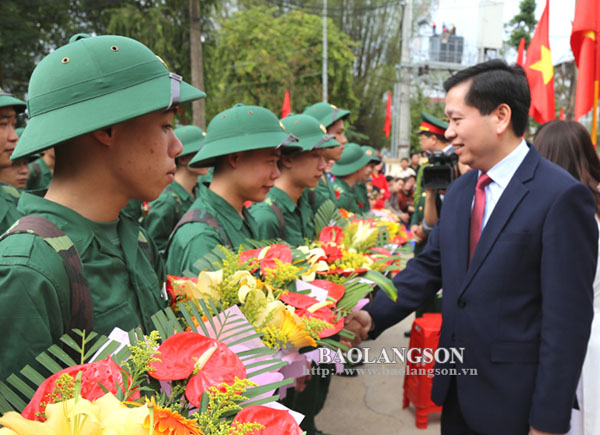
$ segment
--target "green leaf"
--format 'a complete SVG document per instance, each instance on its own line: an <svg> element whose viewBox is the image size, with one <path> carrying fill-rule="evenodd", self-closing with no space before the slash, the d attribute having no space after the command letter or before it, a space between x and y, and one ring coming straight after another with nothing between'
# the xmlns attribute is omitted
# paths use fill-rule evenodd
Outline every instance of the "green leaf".
<svg viewBox="0 0 600 435"><path fill-rule="evenodd" d="M20 372L23 376L37 386L41 385L44 381L46 377L43 376L29 365L26 365Z"/></svg>
<svg viewBox="0 0 600 435"><path fill-rule="evenodd" d="M36 359L43 366L52 373L55 373L63 369L62 368L62 367L52 359L49 355L44 352L43 352L37 356Z"/></svg>
<svg viewBox="0 0 600 435"><path fill-rule="evenodd" d="M57 345L52 345L48 350L49 354L50 353L65 364L66 366L70 366L77 365L77 363Z"/></svg>
<svg viewBox="0 0 600 435"><path fill-rule="evenodd" d="M98 361L102 360L106 358L116 350L120 345L120 343L116 341L110 341L106 347L102 350L94 360L94 361Z"/></svg>
<svg viewBox="0 0 600 435"><path fill-rule="evenodd" d="M331 222L337 222L339 216L338 209L334 202L330 200L326 200L318 209L314 216L315 232L317 239L323 228L327 227Z"/></svg>
<svg viewBox="0 0 600 435"><path fill-rule="evenodd" d="M25 397L30 399L34 396L35 390L33 389L17 376L15 374L11 374L7 379L7 382L13 386L17 391Z"/></svg>
<svg viewBox="0 0 600 435"><path fill-rule="evenodd" d="M95 342L87 351L84 356L85 361L88 361L91 357L93 355L105 344L110 340L105 336L100 336Z"/></svg>
<svg viewBox="0 0 600 435"><path fill-rule="evenodd" d="M82 350L78 343L70 336L70 335L66 334L62 336L61 335L60 340L72 349L78 354L81 354Z"/></svg>
<svg viewBox="0 0 600 435"><path fill-rule="evenodd" d="M370 270L362 277L376 284L394 303L397 299L397 290L392 281L379 272L374 270Z"/></svg>
<svg viewBox="0 0 600 435"><path fill-rule="evenodd" d="M0 393L16 410L22 411L27 405L23 399L22 399L5 384L0 381Z"/></svg>
<svg viewBox="0 0 600 435"><path fill-rule="evenodd" d="M264 335L261 333L257 333L246 337L244 337L240 339L230 343L228 343L229 348L230 347L235 346L235 345L243 343L250 340L254 338L260 338Z"/></svg>
<svg viewBox="0 0 600 435"><path fill-rule="evenodd" d="M288 364L287 363L283 361L279 362L276 362L267 367L264 368L253 372L247 373L247 378L249 379L260 374L268 372L279 368L284 367Z"/></svg>
<svg viewBox="0 0 600 435"><path fill-rule="evenodd" d="M248 389L244 392L244 396L248 397L250 399L258 396L272 390L288 385L292 384L294 382L294 378L286 378L286 379L272 383L260 386L253 387Z"/></svg>

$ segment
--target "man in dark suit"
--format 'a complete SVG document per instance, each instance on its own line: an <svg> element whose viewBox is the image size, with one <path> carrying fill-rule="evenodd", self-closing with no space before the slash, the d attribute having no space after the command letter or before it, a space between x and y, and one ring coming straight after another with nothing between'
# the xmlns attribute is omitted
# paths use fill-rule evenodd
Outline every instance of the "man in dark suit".
<svg viewBox="0 0 600 435"><path fill-rule="evenodd" d="M442 434L492 434L505 435L563 433L569 430L569 421L592 320L592 284L595 272L598 234L594 218L594 205L590 191L566 172L544 159L521 138L527 125L530 95L525 75L521 67L510 67L500 60L493 60L460 71L445 82L447 116L450 124L445 134L454 146L461 162L475 169L456 180L447 191L439 220L429 237L426 248L394 280L399 295L395 303L380 292L366 310L354 313L347 319L347 327L356 333L355 344L368 336L375 337L411 313L428 297L443 287L443 323L439 343L441 348L464 348L463 362L436 364L437 369L457 369L456 373L437 371L431 398L443 407ZM461 369L476 369L477 376L469 375Z"/></svg>

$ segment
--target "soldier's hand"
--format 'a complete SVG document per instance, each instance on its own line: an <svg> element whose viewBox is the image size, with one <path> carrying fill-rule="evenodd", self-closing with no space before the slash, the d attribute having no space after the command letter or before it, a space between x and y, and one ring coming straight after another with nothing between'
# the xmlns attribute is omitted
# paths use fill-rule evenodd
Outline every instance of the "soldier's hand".
<svg viewBox="0 0 600 435"><path fill-rule="evenodd" d="M343 344L350 347L355 347L367 338L372 325L372 319L370 315L367 311L362 310L358 311L355 311L349 314L349 315L345 320L344 328L354 333L354 339L343 338L339 341Z"/></svg>

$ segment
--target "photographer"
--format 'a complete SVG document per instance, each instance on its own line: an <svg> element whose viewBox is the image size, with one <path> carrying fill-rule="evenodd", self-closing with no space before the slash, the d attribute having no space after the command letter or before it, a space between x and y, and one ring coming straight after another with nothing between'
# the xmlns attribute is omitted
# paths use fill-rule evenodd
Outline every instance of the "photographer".
<svg viewBox="0 0 600 435"><path fill-rule="evenodd" d="M429 114L422 112L422 122L419 128L419 141L422 149L429 154L429 162L421 165L418 174L414 197L415 211L411 219L411 231L415 238L416 243L414 253L419 254L426 244L427 236L437 221L441 207L442 197L433 186L442 186L442 180L447 178L447 174L440 174L440 170L447 170L447 166L451 166L451 170L455 170L451 163L455 161L453 155L453 148L444 136L448 124ZM449 183L453 178L451 173ZM423 184L424 178L428 183ZM429 219L425 220L426 213ZM426 207L427 203L432 206Z"/></svg>

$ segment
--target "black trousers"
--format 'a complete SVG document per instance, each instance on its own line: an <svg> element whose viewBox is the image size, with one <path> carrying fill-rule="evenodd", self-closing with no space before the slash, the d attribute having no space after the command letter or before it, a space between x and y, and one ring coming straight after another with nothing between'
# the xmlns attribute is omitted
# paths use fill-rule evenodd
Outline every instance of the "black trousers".
<svg viewBox="0 0 600 435"><path fill-rule="evenodd" d="M445 401L443 405L441 420L441 435L481 435L469 428L461 411L457 391L456 380L454 376L451 381L448 393Z"/></svg>

